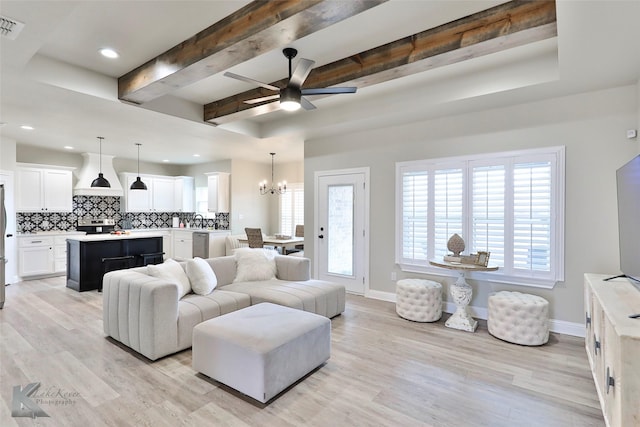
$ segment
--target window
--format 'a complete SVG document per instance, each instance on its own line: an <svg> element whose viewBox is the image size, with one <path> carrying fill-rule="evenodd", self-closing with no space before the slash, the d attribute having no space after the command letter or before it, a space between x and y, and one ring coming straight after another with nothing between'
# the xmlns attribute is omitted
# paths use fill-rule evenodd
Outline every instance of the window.
<svg viewBox="0 0 640 427"><path fill-rule="evenodd" d="M464 253L490 252L490 264L500 266L499 271L491 273L473 273L477 277L493 281L549 287L564 279L564 147L550 148L474 156L404 162L396 164L397 178L397 230L396 261L404 271L427 272L442 272L428 264L428 259L440 259L447 254L447 240L456 232L464 238L466 247Z"/></svg>
<svg viewBox="0 0 640 427"><path fill-rule="evenodd" d="M301 183L295 183L291 184L287 184L287 191L280 196L279 214L280 218L280 233L293 236L295 235L295 226L299 224L304 224L304 185Z"/></svg>

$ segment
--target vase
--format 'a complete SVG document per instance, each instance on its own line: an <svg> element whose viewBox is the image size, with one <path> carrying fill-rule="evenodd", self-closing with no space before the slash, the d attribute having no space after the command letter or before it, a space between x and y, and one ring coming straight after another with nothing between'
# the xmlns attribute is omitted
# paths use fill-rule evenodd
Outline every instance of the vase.
<svg viewBox="0 0 640 427"><path fill-rule="evenodd" d="M464 251L465 247L465 243L463 239L456 233L451 236L447 243L447 246L448 250L452 252L454 256L458 257L462 251Z"/></svg>

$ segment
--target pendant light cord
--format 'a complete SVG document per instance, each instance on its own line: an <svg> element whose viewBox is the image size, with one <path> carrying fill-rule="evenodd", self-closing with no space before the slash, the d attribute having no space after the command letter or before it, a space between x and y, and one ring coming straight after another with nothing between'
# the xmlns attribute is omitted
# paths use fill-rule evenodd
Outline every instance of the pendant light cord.
<svg viewBox="0 0 640 427"><path fill-rule="evenodd" d="M102 173L101 166L101 148L102 140L105 138L103 137L97 137L99 140L99 173Z"/></svg>

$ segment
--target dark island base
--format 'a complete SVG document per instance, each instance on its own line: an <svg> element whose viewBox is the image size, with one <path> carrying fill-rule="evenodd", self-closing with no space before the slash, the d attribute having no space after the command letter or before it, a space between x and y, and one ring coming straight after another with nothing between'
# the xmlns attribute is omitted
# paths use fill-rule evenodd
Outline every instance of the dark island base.
<svg viewBox="0 0 640 427"><path fill-rule="evenodd" d="M74 240L67 240L67 287L80 292L94 290L101 290L103 276L106 272L119 269L142 266L152 263L162 262L162 237L145 237L111 240L88 241Z"/></svg>

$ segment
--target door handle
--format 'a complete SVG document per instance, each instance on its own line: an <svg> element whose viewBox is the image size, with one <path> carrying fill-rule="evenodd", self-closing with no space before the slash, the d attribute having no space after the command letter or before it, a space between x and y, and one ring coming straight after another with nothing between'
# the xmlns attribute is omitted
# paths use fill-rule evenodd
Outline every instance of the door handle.
<svg viewBox="0 0 640 427"><path fill-rule="evenodd" d="M325 237L321 234L322 235L318 235L318 239L319 238L321 239Z"/></svg>

